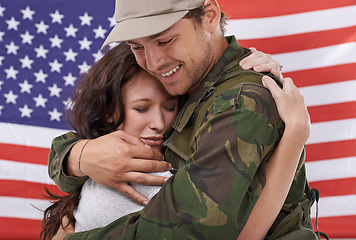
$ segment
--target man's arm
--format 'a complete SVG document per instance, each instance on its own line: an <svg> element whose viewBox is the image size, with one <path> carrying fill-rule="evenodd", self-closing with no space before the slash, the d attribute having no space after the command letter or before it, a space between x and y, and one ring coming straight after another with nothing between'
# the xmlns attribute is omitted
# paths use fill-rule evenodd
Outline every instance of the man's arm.
<svg viewBox="0 0 356 240"><path fill-rule="evenodd" d="M109 237L121 239L133 239L137 238L154 239L183 239L189 237L203 239L231 239L236 238L243 227L262 190L265 180L265 163L273 150L279 137L282 125L270 95L265 97L267 90L262 90L262 86L254 88L247 88L240 94L241 89L235 89L216 98L214 105L210 109L203 124L196 133L191 143L194 152L188 160L187 165L179 169L176 175L168 180L159 193L150 202L143 211L123 217L103 228L67 236L67 239L108 239ZM240 98L233 100L232 96L240 96ZM226 103L227 97L231 100Z"/></svg>

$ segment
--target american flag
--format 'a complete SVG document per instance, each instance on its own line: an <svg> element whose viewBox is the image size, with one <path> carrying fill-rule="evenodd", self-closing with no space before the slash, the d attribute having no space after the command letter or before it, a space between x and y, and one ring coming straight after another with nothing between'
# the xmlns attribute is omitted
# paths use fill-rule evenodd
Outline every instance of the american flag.
<svg viewBox="0 0 356 240"><path fill-rule="evenodd" d="M70 102L72 92L78 77L85 72L102 54L100 47L113 25L114 0L77 0L73 1L63 0L0 0L0 239L38 239L41 224L42 212L37 209L47 206L48 202L42 197L44 185L53 191L58 191L48 176L46 163L51 140L69 129L64 112L65 105ZM269 53L283 64L283 75L292 77L304 96L312 119L312 133L307 145L307 172L310 185L320 190L319 214L318 227L332 238L356 238L356 71L351 69L356 69L356 0L310 0L291 1L273 0L269 1L257 0L219 0L222 9L230 18L226 34L235 34L243 46L253 46L262 51Z"/></svg>

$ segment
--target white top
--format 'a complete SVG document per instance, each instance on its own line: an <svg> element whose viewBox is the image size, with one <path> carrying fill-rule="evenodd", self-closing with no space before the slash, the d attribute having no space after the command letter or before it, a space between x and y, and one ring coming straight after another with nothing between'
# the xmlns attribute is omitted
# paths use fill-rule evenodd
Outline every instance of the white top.
<svg viewBox="0 0 356 240"><path fill-rule="evenodd" d="M95 182L89 178L84 184L81 191L81 196L78 207L74 212L74 216L76 220L75 227L75 232L85 231L100 227L103 227L117 219L123 216L143 209L143 205L138 204L130 199L120 192L113 188L101 185ZM150 186L131 183L131 186L142 195L150 199L160 190L161 186ZM167 172L155 173L152 175L169 177L173 175L168 171Z"/></svg>

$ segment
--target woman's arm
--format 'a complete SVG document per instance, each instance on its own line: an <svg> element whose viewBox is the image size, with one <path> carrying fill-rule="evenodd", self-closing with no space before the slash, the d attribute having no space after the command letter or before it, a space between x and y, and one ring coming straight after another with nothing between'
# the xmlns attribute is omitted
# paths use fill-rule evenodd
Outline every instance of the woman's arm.
<svg viewBox="0 0 356 240"><path fill-rule="evenodd" d="M270 90L272 95L275 100L281 118L285 124L285 130L278 146L268 162L266 169L266 183L259 198L254 207L245 226L239 236L237 240L251 240L264 239L268 231L275 220L281 209L289 191L304 145L309 137L310 133L310 119L302 96L289 77L283 80L281 80L283 84L283 89L278 87L274 80L266 76L262 80L265 86Z"/></svg>

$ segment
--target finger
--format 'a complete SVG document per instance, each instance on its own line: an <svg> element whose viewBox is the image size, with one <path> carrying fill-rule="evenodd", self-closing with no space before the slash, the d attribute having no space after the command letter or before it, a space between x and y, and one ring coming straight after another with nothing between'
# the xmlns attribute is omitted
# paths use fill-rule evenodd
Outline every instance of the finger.
<svg viewBox="0 0 356 240"><path fill-rule="evenodd" d="M136 136L134 136L123 131L119 130L118 130L113 133L112 134L117 137L121 139L127 143L128 143L139 146L143 146L145 145L141 139Z"/></svg>
<svg viewBox="0 0 356 240"><path fill-rule="evenodd" d="M253 54L255 52L258 50L254 47L251 47L249 48Z"/></svg>
<svg viewBox="0 0 356 240"><path fill-rule="evenodd" d="M253 52L252 54L240 61L239 65L244 69L250 69L254 66L256 66L267 61L263 60L264 54L262 52L256 51L257 52Z"/></svg>
<svg viewBox="0 0 356 240"><path fill-rule="evenodd" d="M274 98L276 99L281 92L282 91L280 87L277 84L271 77L267 76L263 76L262 78L262 82L265 87L270 91L273 97Z"/></svg>
<svg viewBox="0 0 356 240"><path fill-rule="evenodd" d="M169 170L173 169L172 168L171 164L165 161L150 160L144 159L138 159L134 158L125 162L125 166L121 167L127 171L125 172L161 172Z"/></svg>
<svg viewBox="0 0 356 240"><path fill-rule="evenodd" d="M156 160L160 161L164 160L164 155L158 151L154 149L150 148L148 148L144 146L128 145L127 147L128 149L131 153L132 158L139 159Z"/></svg>
<svg viewBox="0 0 356 240"><path fill-rule="evenodd" d="M149 200L144 196L139 193L132 187L127 183L121 182L116 184L113 187L131 199L139 204L146 206L147 205Z"/></svg>
<svg viewBox="0 0 356 240"><path fill-rule="evenodd" d="M161 176L157 176L152 174L137 172L127 172L126 175L125 179L127 179L127 182L132 182L144 185L161 186L166 182L168 178L166 177Z"/></svg>

